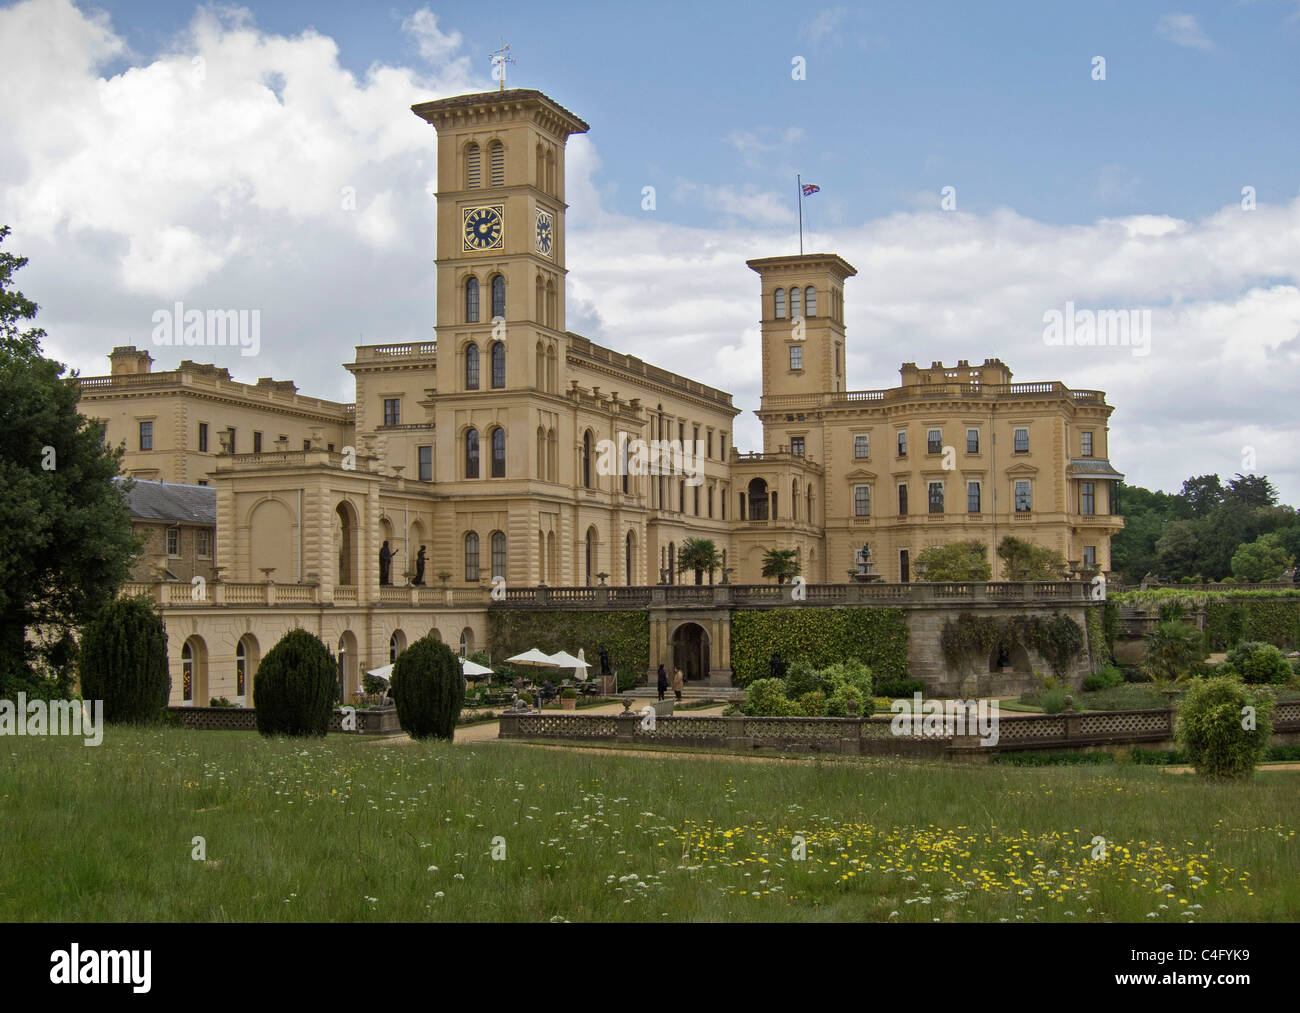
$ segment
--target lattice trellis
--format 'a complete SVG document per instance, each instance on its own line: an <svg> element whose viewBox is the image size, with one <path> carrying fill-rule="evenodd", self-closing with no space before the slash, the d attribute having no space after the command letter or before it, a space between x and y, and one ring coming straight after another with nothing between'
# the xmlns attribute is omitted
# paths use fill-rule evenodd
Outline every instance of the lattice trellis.
<svg viewBox="0 0 1300 1013"><path fill-rule="evenodd" d="M1159 733L1167 735L1171 733L1169 711L1140 711L1109 713L1083 714L1079 719L1078 732L1079 736L1102 736L1129 733Z"/></svg>

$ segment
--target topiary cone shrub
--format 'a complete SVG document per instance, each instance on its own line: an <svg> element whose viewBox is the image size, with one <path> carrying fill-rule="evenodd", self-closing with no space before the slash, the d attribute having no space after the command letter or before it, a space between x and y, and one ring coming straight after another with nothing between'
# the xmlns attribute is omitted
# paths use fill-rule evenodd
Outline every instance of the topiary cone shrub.
<svg viewBox="0 0 1300 1013"><path fill-rule="evenodd" d="M1271 718L1275 700L1269 687L1248 687L1233 677L1214 677L1194 680L1178 704L1176 736L1177 744L1201 776L1223 779L1251 777L1256 766L1267 754L1272 727Z"/></svg>
<svg viewBox="0 0 1300 1013"><path fill-rule="evenodd" d="M285 634L261 661L254 679L254 694L258 732L265 736L273 735L324 737L328 732L330 720L338 695L338 665L325 644L316 636L303 629L294 629Z"/></svg>
<svg viewBox="0 0 1300 1013"><path fill-rule="evenodd" d="M401 728L415 739L440 738L451 742L464 700L465 686L458 659L446 645L436 640L420 639L399 655L392 670L391 691Z"/></svg>
<svg viewBox="0 0 1300 1013"><path fill-rule="evenodd" d="M83 700L103 700L103 718L111 723L152 721L159 718L167 705L171 686L165 626L154 602L143 596L117 598L110 601L84 630L81 642L79 669Z"/></svg>

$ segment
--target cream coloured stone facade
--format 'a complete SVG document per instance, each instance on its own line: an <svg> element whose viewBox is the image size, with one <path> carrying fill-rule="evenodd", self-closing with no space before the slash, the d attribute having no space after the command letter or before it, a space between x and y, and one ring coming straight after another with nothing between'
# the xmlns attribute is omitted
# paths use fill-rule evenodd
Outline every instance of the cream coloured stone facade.
<svg viewBox="0 0 1300 1013"><path fill-rule="evenodd" d="M105 421L109 442L126 444L125 471L142 477L215 486L217 501L215 580L208 602L164 589L178 703L188 663L192 700L239 695L237 673L295 624L316 631L345 657L345 691L355 691L362 670L386 663L395 647L433 631L449 643L485 644L487 594L495 576L510 586L689 583L673 557L687 537L710 538L727 554L733 583L758 583L765 549L796 548L809 581L842 582L862 542L871 542L876 571L889 580L914 578L906 563L928 544L978 537L991 547L1006 533L1059 548L1067 558L1109 569L1109 537L1123 522L1109 515L1108 407L1100 391L1071 391L1059 382L1014 384L1005 365L903 367L900 388L848 392L845 371L844 286L855 270L839 256L817 254L750 261L761 280L764 447L753 455L734 448L732 395L570 333L565 326L564 144L588 125L538 91L512 90L451 98L412 107L438 131L436 340L358 346L350 364L356 399L349 405L303 396L287 381L238 382L222 369L189 361L155 374L148 351L114 349L110 376L82 379L82 412ZM664 475L636 474L636 441L699 441L699 466ZM381 586L378 559L385 541L395 553L389 586ZM415 558L426 547L423 587L415 584ZM942 487L941 511L931 511L932 482ZM980 487L977 510L967 496L972 482ZM907 511L898 510L898 488L907 488Z"/></svg>

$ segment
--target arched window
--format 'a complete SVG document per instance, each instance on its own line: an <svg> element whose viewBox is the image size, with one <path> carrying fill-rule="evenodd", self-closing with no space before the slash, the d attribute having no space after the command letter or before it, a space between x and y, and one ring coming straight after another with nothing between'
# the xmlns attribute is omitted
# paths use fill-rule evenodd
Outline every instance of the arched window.
<svg viewBox="0 0 1300 1013"><path fill-rule="evenodd" d="M505 388L506 382L506 355L504 342L494 342L491 348L491 386L495 389Z"/></svg>
<svg viewBox="0 0 1300 1013"><path fill-rule="evenodd" d="M620 434L619 459L619 469L621 476L621 487L624 494L630 494L630 483L628 453L628 439L626 434Z"/></svg>
<svg viewBox="0 0 1300 1013"><path fill-rule="evenodd" d="M816 291L814 287L808 286L804 291L805 314L810 317L817 315L817 302Z"/></svg>
<svg viewBox="0 0 1300 1013"><path fill-rule="evenodd" d="M671 541L668 546L668 580L669 584L675 584L676 568L676 559L675 544Z"/></svg>
<svg viewBox="0 0 1300 1013"><path fill-rule="evenodd" d="M473 189L481 187L481 152L478 144L471 142L465 150L465 189Z"/></svg>
<svg viewBox="0 0 1300 1013"><path fill-rule="evenodd" d="M471 628L465 627L461 632L459 640L459 651L461 657L465 657L474 649L474 636Z"/></svg>
<svg viewBox="0 0 1300 1013"><path fill-rule="evenodd" d="M783 319L786 315L786 293L784 288L778 288L774 294L774 316L778 319Z"/></svg>
<svg viewBox="0 0 1300 1013"><path fill-rule="evenodd" d="M807 512L806 515L807 519L810 524L815 522L813 511L813 505L814 501L812 484L809 484L806 489Z"/></svg>
<svg viewBox="0 0 1300 1013"><path fill-rule="evenodd" d="M491 282L492 316L494 323L498 318L504 319L506 315L506 289L505 280L502 275L498 274L493 277Z"/></svg>
<svg viewBox="0 0 1300 1013"><path fill-rule="evenodd" d="M550 326L550 322L546 316L545 285L542 277L540 274L536 277L535 292L536 314L536 320L544 326Z"/></svg>
<svg viewBox="0 0 1300 1013"><path fill-rule="evenodd" d="M789 291L791 319L796 319L802 316L801 291L798 287L792 287Z"/></svg>
<svg viewBox="0 0 1300 1013"><path fill-rule="evenodd" d="M559 325L558 316L557 289L553 280L548 280L546 287L547 317L547 326L558 329Z"/></svg>
<svg viewBox="0 0 1300 1013"><path fill-rule="evenodd" d="M547 431L547 473L550 481L558 481L558 437L553 427Z"/></svg>
<svg viewBox="0 0 1300 1013"><path fill-rule="evenodd" d="M195 665L193 648L187 641L183 646L181 654L182 689L182 703L192 705L194 701L194 669Z"/></svg>
<svg viewBox="0 0 1300 1013"><path fill-rule="evenodd" d="M626 536L625 555L625 585L630 586L634 583L633 576L635 544L633 532L629 531Z"/></svg>
<svg viewBox="0 0 1300 1013"><path fill-rule="evenodd" d="M465 358L465 386L467 390L478 390L480 381L479 377L480 373L479 366L479 349L476 343L471 343L466 347Z"/></svg>
<svg viewBox="0 0 1300 1013"><path fill-rule="evenodd" d="M586 534L585 573L585 581L588 586L592 585L593 579L597 564L595 559L597 540L597 533L595 527L589 527Z"/></svg>
<svg viewBox="0 0 1300 1013"><path fill-rule="evenodd" d="M548 390L553 393L558 393L558 358L554 342L548 347L547 354L547 375L548 379L547 386Z"/></svg>
<svg viewBox="0 0 1300 1013"><path fill-rule="evenodd" d="M543 145L539 143L536 149L536 186L540 189L545 189L545 150Z"/></svg>
<svg viewBox="0 0 1300 1013"><path fill-rule="evenodd" d="M479 283L477 278L471 276L465 283L465 320L469 323L479 322Z"/></svg>
<svg viewBox="0 0 1300 1013"><path fill-rule="evenodd" d="M791 520L797 520L798 500L798 479L792 481L791 500Z"/></svg>
<svg viewBox="0 0 1300 1013"><path fill-rule="evenodd" d="M505 166L504 145L499 141L494 141L489 147L489 178L491 187L505 186Z"/></svg>
<svg viewBox="0 0 1300 1013"><path fill-rule="evenodd" d="M557 192L556 176L556 157L553 149L548 148L546 154L546 191L553 194Z"/></svg>
<svg viewBox="0 0 1300 1013"><path fill-rule="evenodd" d="M466 534L464 540L464 555L465 577L466 581L479 581L479 539L476 532L471 531Z"/></svg>
<svg viewBox="0 0 1300 1013"><path fill-rule="evenodd" d="M591 472L592 434L590 430L584 432L583 440L581 470L583 488L591 488Z"/></svg>
<svg viewBox="0 0 1300 1013"><path fill-rule="evenodd" d="M505 430L499 427L493 430L491 437L491 448L492 452L491 467L491 478L504 478L506 469L506 443Z"/></svg>
<svg viewBox="0 0 1300 1013"><path fill-rule="evenodd" d="M507 546L506 537L502 531L496 531L491 536L491 557L492 577L505 577L507 565Z"/></svg>
<svg viewBox="0 0 1300 1013"><path fill-rule="evenodd" d="M236 697L241 698L246 696L247 684L248 651L244 639L241 638L236 647Z"/></svg>
<svg viewBox="0 0 1300 1013"><path fill-rule="evenodd" d="M402 630L397 630L390 636L389 653L389 657L390 663L395 663L398 656L406 649L406 637Z"/></svg>
<svg viewBox="0 0 1300 1013"><path fill-rule="evenodd" d="M479 437L477 431L472 428L466 431L465 442L465 479L475 479L479 477Z"/></svg>
<svg viewBox="0 0 1300 1013"><path fill-rule="evenodd" d="M545 347L539 339L536 346L536 383L538 390L547 391L548 387L546 373L546 360Z"/></svg>

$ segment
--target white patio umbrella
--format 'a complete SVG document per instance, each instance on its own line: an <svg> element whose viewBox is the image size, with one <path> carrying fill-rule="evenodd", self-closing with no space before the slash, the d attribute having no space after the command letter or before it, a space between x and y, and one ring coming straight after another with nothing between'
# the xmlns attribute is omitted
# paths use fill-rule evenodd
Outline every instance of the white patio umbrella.
<svg viewBox="0 0 1300 1013"><path fill-rule="evenodd" d="M578 670L578 678L585 680L588 666L584 659L571 655L561 650L551 657L551 661L555 666L563 669L572 668Z"/></svg>
<svg viewBox="0 0 1300 1013"><path fill-rule="evenodd" d="M535 647L521 654L505 659L510 663L528 666L547 667L557 667L553 659Z"/></svg>
<svg viewBox="0 0 1300 1013"><path fill-rule="evenodd" d="M467 677L475 677L493 674L493 670L463 658L461 660L462 674Z"/></svg>
<svg viewBox="0 0 1300 1013"><path fill-rule="evenodd" d="M392 663L376 669L367 671L367 675L376 677L391 681L393 667Z"/></svg>

